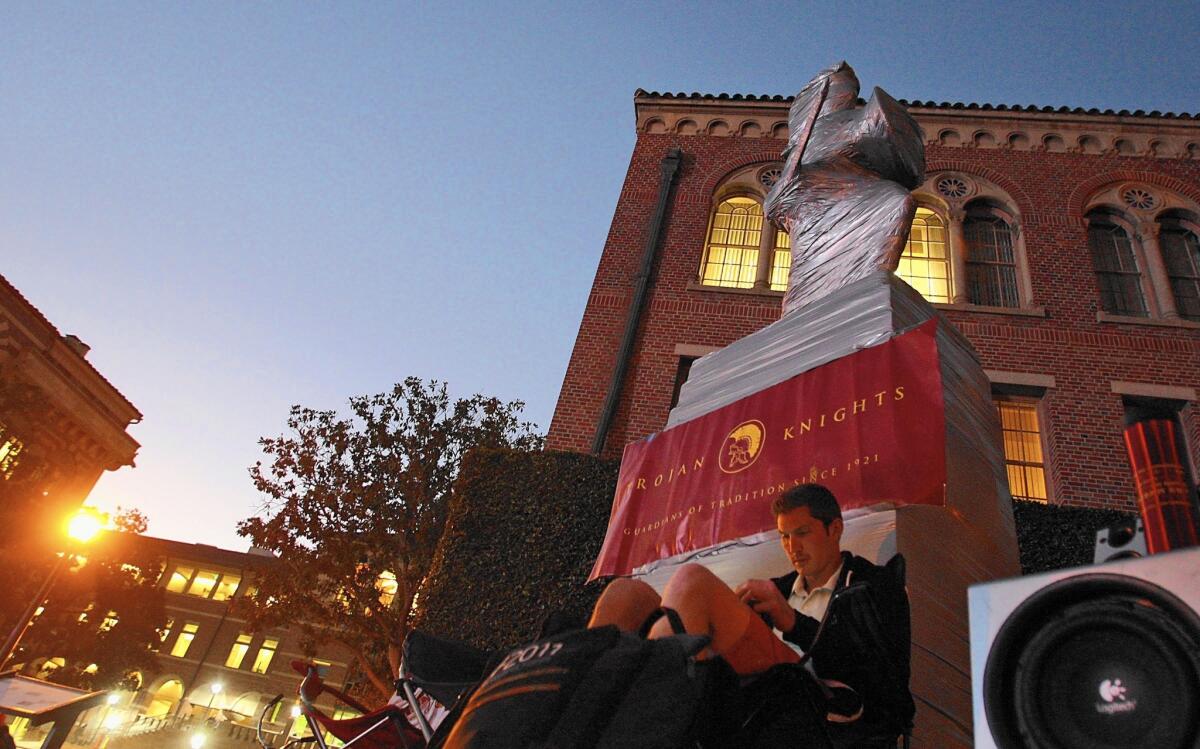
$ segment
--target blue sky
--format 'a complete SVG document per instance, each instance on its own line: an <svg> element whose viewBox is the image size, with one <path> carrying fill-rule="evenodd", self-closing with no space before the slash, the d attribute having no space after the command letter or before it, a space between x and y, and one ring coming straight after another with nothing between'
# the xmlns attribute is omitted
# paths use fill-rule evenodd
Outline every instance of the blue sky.
<svg viewBox="0 0 1200 749"><path fill-rule="evenodd" d="M0 271L65 333L74 333L93 347L88 359L146 414L130 432L143 444L136 467L105 476L91 496L94 504L143 508L154 535L244 549L233 525L258 505L245 469L260 456L257 437L281 433L290 404L339 408L350 395L379 392L408 375L447 380L457 395L480 392L528 402L527 415L546 429L634 142L633 90L791 94L830 61L847 59L866 87L881 85L897 98L1196 112L1200 107L1200 11L1195 3L930 3L430 3L5 3L0 10Z"/></svg>

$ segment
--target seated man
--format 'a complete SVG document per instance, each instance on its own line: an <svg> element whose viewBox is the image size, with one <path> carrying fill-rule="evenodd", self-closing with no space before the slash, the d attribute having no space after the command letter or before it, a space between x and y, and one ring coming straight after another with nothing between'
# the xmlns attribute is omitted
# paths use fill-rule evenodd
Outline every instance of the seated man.
<svg viewBox="0 0 1200 749"><path fill-rule="evenodd" d="M843 522L836 498L823 485L803 484L786 491L772 504L783 547L796 571L772 580L751 579L732 590L703 566L689 563L677 569L660 598L650 586L637 580L617 579L604 591L596 605L589 626L613 624L627 631L637 631L643 621L660 606L676 610L688 632L709 635L713 652L722 656L739 675L757 674L777 664L794 663L810 648L832 599L838 598L812 653L812 663L820 679L842 681L862 697L863 713L852 729L833 725L834 733L845 733L843 746L863 745L863 738L887 737L892 740L910 726L915 708L908 688L910 636L909 608L898 557L883 568L840 549ZM672 634L665 617L654 624L650 638Z"/></svg>

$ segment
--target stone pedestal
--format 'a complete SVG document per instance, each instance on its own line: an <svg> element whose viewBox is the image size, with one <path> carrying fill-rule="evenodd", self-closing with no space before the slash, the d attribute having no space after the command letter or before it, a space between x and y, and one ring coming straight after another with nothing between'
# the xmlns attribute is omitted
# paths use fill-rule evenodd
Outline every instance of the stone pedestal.
<svg viewBox="0 0 1200 749"><path fill-rule="evenodd" d="M917 703L917 746L970 746L972 737L967 587L975 583L1019 574L1019 560L998 420L987 379L968 340L944 320L936 332L945 412L946 471L945 506L884 507L847 518L844 547L881 563L897 551L906 556L912 615L912 690ZM834 292L767 327L695 362L667 426L675 426L814 368L870 347L939 315L915 290L888 272L880 272ZM782 574L790 567L770 532L714 552L710 566L732 585L748 578ZM677 560L670 560L646 575L651 584L664 582Z"/></svg>

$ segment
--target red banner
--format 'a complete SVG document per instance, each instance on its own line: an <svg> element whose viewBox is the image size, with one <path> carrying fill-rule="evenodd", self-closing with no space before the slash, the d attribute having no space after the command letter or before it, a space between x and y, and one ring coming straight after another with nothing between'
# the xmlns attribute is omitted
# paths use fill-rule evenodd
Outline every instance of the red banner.
<svg viewBox="0 0 1200 749"><path fill-rule="evenodd" d="M1193 501L1194 491L1188 479L1176 433L1176 425L1173 420L1157 418L1138 422L1125 428L1125 439L1139 499L1139 508L1142 516L1148 553L1153 554L1174 549L1200 545L1198 538L1198 521Z"/></svg>
<svg viewBox="0 0 1200 749"><path fill-rule="evenodd" d="M686 423L626 446L605 541L589 579L611 575L624 575L649 562L697 550L773 528L772 500L790 487L808 482L824 484L839 498L843 511L882 502L943 505L946 468L942 385L935 337L937 321L932 320L909 332L804 373Z"/></svg>

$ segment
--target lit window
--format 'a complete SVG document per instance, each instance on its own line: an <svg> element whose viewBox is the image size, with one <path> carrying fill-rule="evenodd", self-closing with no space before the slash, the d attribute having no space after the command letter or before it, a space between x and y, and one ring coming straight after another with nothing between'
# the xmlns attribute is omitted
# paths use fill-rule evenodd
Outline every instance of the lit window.
<svg viewBox="0 0 1200 749"><path fill-rule="evenodd" d="M332 718L334 721L347 719L356 717L362 714L361 712L348 707L335 707ZM344 742L331 734L325 730L323 737L328 746L338 748L346 746Z"/></svg>
<svg viewBox="0 0 1200 749"><path fill-rule="evenodd" d="M119 618L116 611L110 610L101 623L99 629L100 632L107 632L117 625Z"/></svg>
<svg viewBox="0 0 1200 749"><path fill-rule="evenodd" d="M967 216L963 225L966 247L965 260L968 300L971 304L1000 307L1019 307L1016 261L1011 228L1004 219L986 212L976 212Z"/></svg>
<svg viewBox="0 0 1200 749"><path fill-rule="evenodd" d="M1089 216L1088 231L1088 240L1100 294L1100 306L1103 311L1114 314L1143 317L1149 316L1141 284L1141 275L1129 234L1124 227L1105 214L1093 214Z"/></svg>
<svg viewBox="0 0 1200 749"><path fill-rule="evenodd" d="M205 570L201 570L195 576L190 586L187 591L188 595L207 598L209 596L216 585L219 573Z"/></svg>
<svg viewBox="0 0 1200 749"><path fill-rule="evenodd" d="M232 598L240 585L241 579L239 575L226 574L221 576L220 580L213 595L213 600L222 601Z"/></svg>
<svg viewBox="0 0 1200 749"><path fill-rule="evenodd" d="M18 461L18 456L23 448L23 443L14 437L4 437L4 428L0 424L0 479L7 480L15 469Z"/></svg>
<svg viewBox="0 0 1200 749"><path fill-rule="evenodd" d="M1190 228L1177 220L1165 219L1160 234L1160 244L1178 313L1182 318L1200 322L1200 240Z"/></svg>
<svg viewBox="0 0 1200 749"><path fill-rule="evenodd" d="M184 624L180 633L170 654L176 657L185 657L195 637L198 630L198 624L189 622Z"/></svg>
<svg viewBox="0 0 1200 749"><path fill-rule="evenodd" d="M159 643L150 645L150 649L155 652L158 652L162 644L165 644L171 633L174 623L174 618L168 618L164 626L158 629L157 631L159 635Z"/></svg>
<svg viewBox="0 0 1200 749"><path fill-rule="evenodd" d="M265 639L257 654L252 667L253 673L263 674L267 673L269 667L278 645L278 639Z"/></svg>
<svg viewBox="0 0 1200 749"><path fill-rule="evenodd" d="M393 572L384 570L376 579L375 587L379 594L379 602L385 608L390 607L395 597L398 590L398 584L396 576Z"/></svg>
<svg viewBox="0 0 1200 749"><path fill-rule="evenodd" d="M764 218L761 206L756 200L745 197L733 197L721 202L714 213L701 282L705 285L739 288L752 288L756 279Z"/></svg>
<svg viewBox="0 0 1200 749"><path fill-rule="evenodd" d="M951 301L950 263L947 248L945 223L935 212L923 207L917 207L909 238L895 273L932 303L947 303Z"/></svg>
<svg viewBox="0 0 1200 749"><path fill-rule="evenodd" d="M62 657L52 657L44 662L38 671L37 678L44 678L59 669L65 667L67 661Z"/></svg>
<svg viewBox="0 0 1200 749"><path fill-rule="evenodd" d="M252 635L248 633L240 633L232 647L224 666L235 669L239 669L250 647Z"/></svg>
<svg viewBox="0 0 1200 749"><path fill-rule="evenodd" d="M790 272L791 259L790 238L787 232L777 229L775 233L775 242L772 255L772 264L770 273L769 288L775 291L786 291Z"/></svg>
<svg viewBox="0 0 1200 749"><path fill-rule="evenodd" d="M194 568L184 567L176 567L172 572L166 588L169 592L182 593L186 590L186 586L194 572Z"/></svg>
<svg viewBox="0 0 1200 749"><path fill-rule="evenodd" d="M1035 403L1015 400L996 400L1000 418L1010 492L1014 498L1045 502L1048 498L1037 408Z"/></svg>

